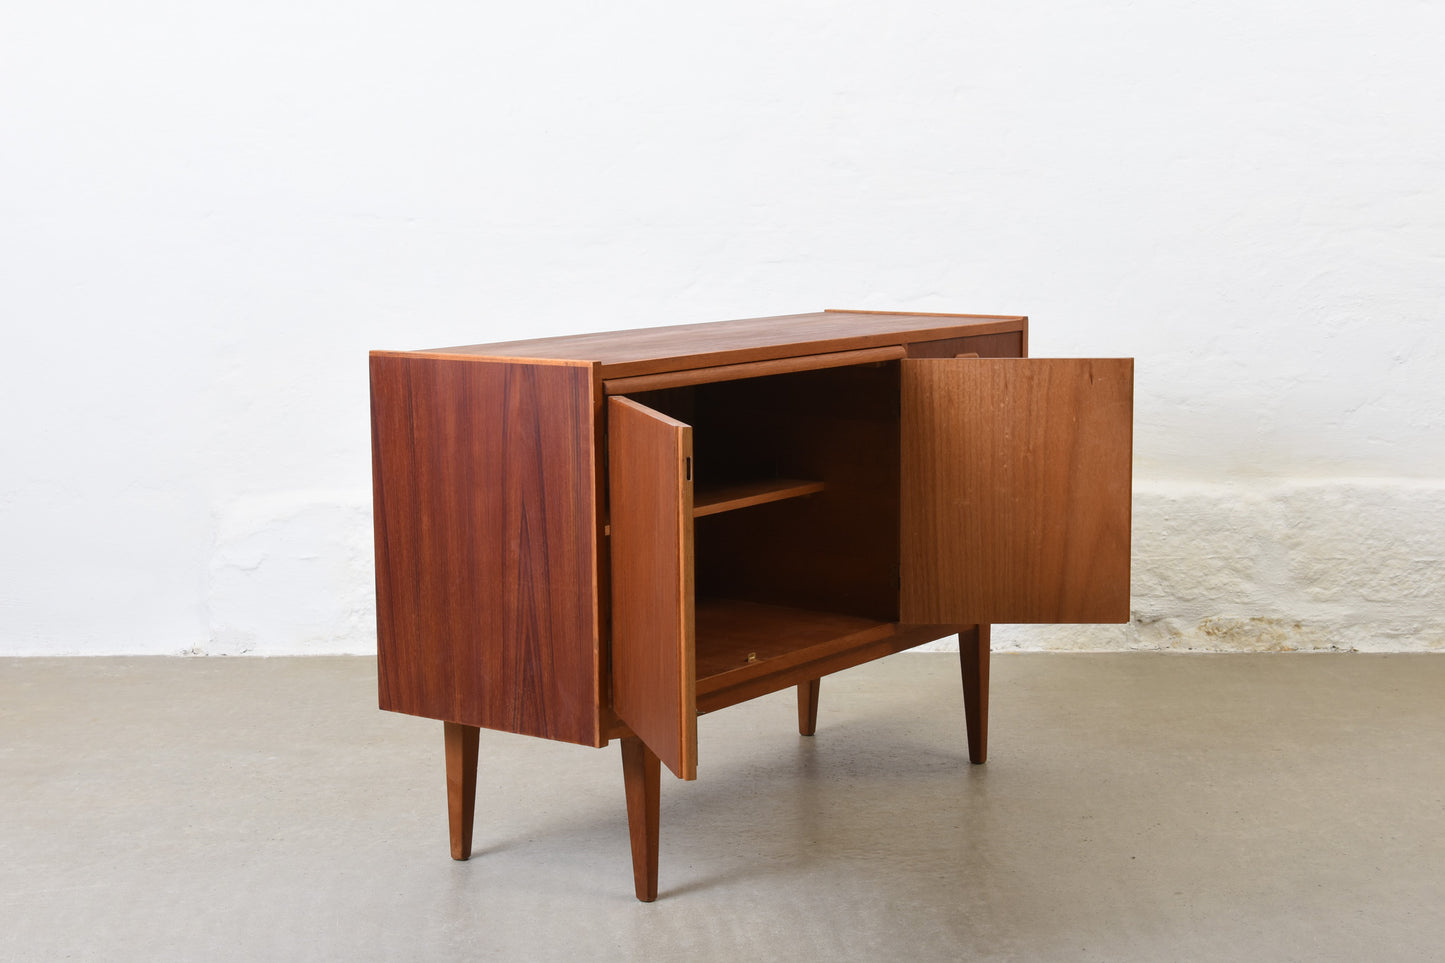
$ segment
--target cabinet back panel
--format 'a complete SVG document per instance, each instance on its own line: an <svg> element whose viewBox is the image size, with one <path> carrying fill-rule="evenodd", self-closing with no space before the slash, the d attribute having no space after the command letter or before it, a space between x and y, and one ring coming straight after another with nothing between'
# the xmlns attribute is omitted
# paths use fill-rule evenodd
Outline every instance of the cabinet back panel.
<svg viewBox="0 0 1445 963"><path fill-rule="evenodd" d="M593 383L591 366L518 364L373 355L371 362L374 504L377 574L379 689L382 709L590 745L600 743Z"/></svg>

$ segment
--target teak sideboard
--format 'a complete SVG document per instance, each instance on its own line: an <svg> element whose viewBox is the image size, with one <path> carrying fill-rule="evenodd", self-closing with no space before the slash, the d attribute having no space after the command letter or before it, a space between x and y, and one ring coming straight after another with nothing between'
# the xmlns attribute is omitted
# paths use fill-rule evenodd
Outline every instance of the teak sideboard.
<svg viewBox="0 0 1445 963"><path fill-rule="evenodd" d="M599 747L620 739L636 896L651 901L657 893L660 764L685 780L697 778L697 715L796 685L800 733L814 733L821 676L950 635L959 635L968 750L974 764L985 761L991 623L1122 622L1129 618L1132 359L1027 359L1027 318L856 311L826 312L404 352L377 351L370 358L380 707L443 721L452 857L470 857L480 727Z"/></svg>

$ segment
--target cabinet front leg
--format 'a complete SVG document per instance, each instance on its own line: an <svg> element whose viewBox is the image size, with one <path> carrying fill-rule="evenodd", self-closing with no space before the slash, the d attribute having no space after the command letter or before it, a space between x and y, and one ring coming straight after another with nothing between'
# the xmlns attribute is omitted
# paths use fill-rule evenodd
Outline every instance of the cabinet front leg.
<svg viewBox="0 0 1445 963"><path fill-rule="evenodd" d="M636 898L648 903L656 899L658 882L660 775L660 759L636 736L621 739L621 749Z"/></svg>
<svg viewBox="0 0 1445 963"><path fill-rule="evenodd" d="M816 729L820 684L821 679L813 679L797 686L798 708L798 723L800 736L814 736Z"/></svg>
<svg viewBox="0 0 1445 963"><path fill-rule="evenodd" d="M479 727L444 722L445 744L445 758L451 855L454 860L468 860L471 854L475 805L479 736Z"/></svg>
<svg viewBox="0 0 1445 963"><path fill-rule="evenodd" d="M982 764L986 761L990 650L990 625L981 624L959 633L959 642L969 756L972 763Z"/></svg>

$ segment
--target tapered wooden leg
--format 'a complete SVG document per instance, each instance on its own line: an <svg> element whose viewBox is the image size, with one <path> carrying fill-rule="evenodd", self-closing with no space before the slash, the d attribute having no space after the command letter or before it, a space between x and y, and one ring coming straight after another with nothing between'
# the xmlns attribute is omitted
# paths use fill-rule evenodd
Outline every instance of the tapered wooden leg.
<svg viewBox="0 0 1445 963"><path fill-rule="evenodd" d="M981 765L986 761L990 650L990 625L982 624L960 633L959 642L969 756L972 763Z"/></svg>
<svg viewBox="0 0 1445 963"><path fill-rule="evenodd" d="M799 684L797 688L798 706L798 723L800 735L811 736L815 735L817 717L820 683L820 679L813 679L807 682Z"/></svg>
<svg viewBox="0 0 1445 963"><path fill-rule="evenodd" d="M449 828L451 855L454 860L468 860L471 854L475 805L479 736L479 727L444 722Z"/></svg>
<svg viewBox="0 0 1445 963"><path fill-rule="evenodd" d="M658 885L660 766L658 757L636 736L621 739L621 749L636 898L647 903L656 899Z"/></svg>

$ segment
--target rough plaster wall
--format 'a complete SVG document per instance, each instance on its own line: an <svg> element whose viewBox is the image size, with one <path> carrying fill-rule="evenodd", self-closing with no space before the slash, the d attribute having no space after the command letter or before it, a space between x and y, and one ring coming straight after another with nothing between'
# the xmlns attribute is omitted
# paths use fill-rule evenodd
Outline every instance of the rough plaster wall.
<svg viewBox="0 0 1445 963"><path fill-rule="evenodd" d="M1000 647L1425 648L1441 646L1445 364L1445 132L1438 38L1445 34L1445 6L1397 2L1138 4L1116 0L996 5L827 3L431 5L268 0L230 6L79 0L7 9L0 50L0 313L9 357L0 391L0 653L371 651L366 351L847 306L1030 314L1034 355L1136 355L1135 624L1125 627L999 628Z"/></svg>
<svg viewBox="0 0 1445 963"><path fill-rule="evenodd" d="M1143 482L1135 486L1131 623L1118 626L995 627L995 649L1159 649L1205 651L1445 651L1445 486L1438 483L1323 480L1256 485Z"/></svg>

